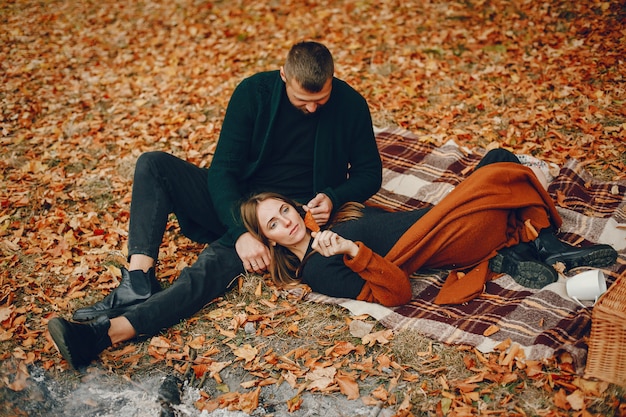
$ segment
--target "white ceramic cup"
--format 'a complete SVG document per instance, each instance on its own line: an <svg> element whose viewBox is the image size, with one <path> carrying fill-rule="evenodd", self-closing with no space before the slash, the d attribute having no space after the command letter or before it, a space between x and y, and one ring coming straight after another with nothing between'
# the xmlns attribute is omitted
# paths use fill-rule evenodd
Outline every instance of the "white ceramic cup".
<svg viewBox="0 0 626 417"><path fill-rule="evenodd" d="M591 269L566 279L566 288L568 296L584 307L587 307L580 301L589 301L593 300L594 304L603 293L607 291L606 281L602 271L597 269Z"/></svg>

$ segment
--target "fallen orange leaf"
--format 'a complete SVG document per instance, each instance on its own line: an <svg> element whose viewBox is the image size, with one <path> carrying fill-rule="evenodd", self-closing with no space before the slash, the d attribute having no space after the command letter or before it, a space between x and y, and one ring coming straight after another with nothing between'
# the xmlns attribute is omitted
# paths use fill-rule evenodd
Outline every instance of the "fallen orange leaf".
<svg viewBox="0 0 626 417"><path fill-rule="evenodd" d="M353 400L359 398L360 394L358 384L353 376L348 375L342 372L340 372L334 377L340 389L340 392L346 396L348 400Z"/></svg>

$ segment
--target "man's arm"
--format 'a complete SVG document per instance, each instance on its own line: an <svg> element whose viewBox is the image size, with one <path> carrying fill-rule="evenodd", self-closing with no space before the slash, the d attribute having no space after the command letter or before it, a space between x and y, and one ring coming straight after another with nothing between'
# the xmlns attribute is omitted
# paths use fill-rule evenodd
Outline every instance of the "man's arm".
<svg viewBox="0 0 626 417"><path fill-rule="evenodd" d="M235 244L235 248L238 255L242 262L244 267L247 271L260 273L266 270L270 264L271 260L269 249L262 243L258 240L250 233L246 232L238 238Z"/></svg>
<svg viewBox="0 0 626 417"><path fill-rule="evenodd" d="M230 240L234 242L245 230L240 220L238 206L246 191L245 182L246 170L252 162L249 153L253 136L254 123L253 100L249 97L250 91L248 80L244 80L235 90L229 102L214 156L208 171L208 187L217 213L220 221L228 230Z"/></svg>

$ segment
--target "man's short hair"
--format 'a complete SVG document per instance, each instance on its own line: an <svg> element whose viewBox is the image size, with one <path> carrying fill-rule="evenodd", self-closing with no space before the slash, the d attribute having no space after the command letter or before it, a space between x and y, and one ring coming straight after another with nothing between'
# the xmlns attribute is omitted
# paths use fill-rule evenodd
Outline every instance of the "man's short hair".
<svg viewBox="0 0 626 417"><path fill-rule="evenodd" d="M309 92L314 93L321 91L328 79L332 77L334 73L334 63L332 55L328 49L323 44L310 41L304 41L294 45L290 50L283 68L287 80L293 79L305 90Z"/></svg>

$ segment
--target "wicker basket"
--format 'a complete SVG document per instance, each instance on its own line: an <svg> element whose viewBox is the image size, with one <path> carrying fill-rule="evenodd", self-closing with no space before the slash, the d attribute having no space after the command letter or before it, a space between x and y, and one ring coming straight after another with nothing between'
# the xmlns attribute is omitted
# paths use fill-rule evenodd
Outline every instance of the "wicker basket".
<svg viewBox="0 0 626 417"><path fill-rule="evenodd" d="M626 274L622 274L599 299L592 311L592 322L587 361L585 371L585 378L595 378L626 387Z"/></svg>

